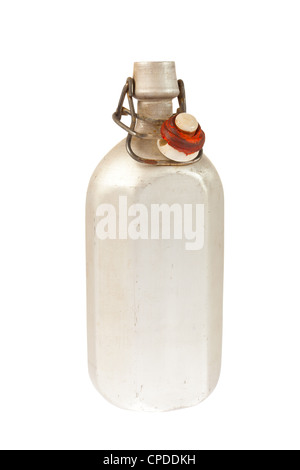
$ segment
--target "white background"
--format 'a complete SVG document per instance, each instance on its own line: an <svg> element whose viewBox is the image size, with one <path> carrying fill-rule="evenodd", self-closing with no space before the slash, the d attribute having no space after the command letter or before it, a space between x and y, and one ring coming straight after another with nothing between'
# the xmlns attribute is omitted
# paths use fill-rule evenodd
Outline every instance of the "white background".
<svg viewBox="0 0 300 470"><path fill-rule="evenodd" d="M8 449L300 449L300 388L300 315L299 196L300 164L299 139L300 129L299 2L290 0L215 1L130 1L6 0L0 2L0 160L1 222L0 267L1 271L0 378L0 447ZM86 364L84 214L85 194L90 175L102 156L125 135L111 120L124 82L132 73L133 62L140 60L176 60L178 77L185 80L189 112L196 115L206 133L205 151L218 169L224 184L226 207L226 234L223 369L218 387L208 400L194 408L159 414L129 412L113 407L96 392L88 377Z"/></svg>

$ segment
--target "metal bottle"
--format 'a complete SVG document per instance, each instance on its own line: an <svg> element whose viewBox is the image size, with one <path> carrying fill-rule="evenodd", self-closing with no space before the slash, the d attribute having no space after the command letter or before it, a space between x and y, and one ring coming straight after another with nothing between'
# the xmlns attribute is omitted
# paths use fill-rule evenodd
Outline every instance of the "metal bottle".
<svg viewBox="0 0 300 470"><path fill-rule="evenodd" d="M134 79L128 79L122 93L117 110L112 118L128 132L128 136L114 147L100 162L92 176L88 187L86 207L87 312L89 374L94 385L105 398L119 407L132 410L163 411L196 405L206 398L216 386L220 373L222 338L223 242L223 189L217 171L201 150L192 162L174 162L160 152L157 145L162 123L173 114L172 99L177 98L179 102L178 112L186 112L183 81L177 81L174 62L139 62L134 64ZM122 123L123 114L130 114L132 122L129 128ZM123 101L127 95L130 109L124 108ZM136 113L133 97L138 100Z"/></svg>

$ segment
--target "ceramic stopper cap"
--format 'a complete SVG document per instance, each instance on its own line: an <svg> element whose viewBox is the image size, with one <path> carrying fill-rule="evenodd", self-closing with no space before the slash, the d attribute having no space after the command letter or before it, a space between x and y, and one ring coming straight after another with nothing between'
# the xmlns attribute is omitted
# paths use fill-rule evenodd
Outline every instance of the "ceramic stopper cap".
<svg viewBox="0 0 300 470"><path fill-rule="evenodd" d="M176 126L182 131L192 133L196 131L198 127L198 122L195 117L190 114L186 113L181 113L176 116L175 121Z"/></svg>

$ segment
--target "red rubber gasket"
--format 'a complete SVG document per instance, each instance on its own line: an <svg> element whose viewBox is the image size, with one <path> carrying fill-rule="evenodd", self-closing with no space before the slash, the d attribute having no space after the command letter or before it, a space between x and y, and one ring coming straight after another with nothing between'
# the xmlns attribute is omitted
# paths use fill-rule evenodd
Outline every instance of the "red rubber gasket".
<svg viewBox="0 0 300 470"><path fill-rule="evenodd" d="M167 141L168 144L177 150L186 154L187 155L201 150L204 144L205 140L205 135L199 124L196 131L191 133L179 130L175 123L175 119L177 115L175 114L163 123L161 127L161 134L163 139Z"/></svg>

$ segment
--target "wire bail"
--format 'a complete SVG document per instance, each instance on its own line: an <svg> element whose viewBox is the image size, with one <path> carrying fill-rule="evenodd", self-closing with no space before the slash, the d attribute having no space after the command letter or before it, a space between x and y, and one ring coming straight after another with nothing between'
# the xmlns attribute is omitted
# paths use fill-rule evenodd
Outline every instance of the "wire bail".
<svg viewBox="0 0 300 470"><path fill-rule="evenodd" d="M132 137L142 138L151 138L152 134L145 134L135 131L136 120L138 116L135 110L133 99L134 91L134 79L129 76L122 90L116 111L112 115L113 121L128 133L126 141L126 150L132 158L140 163L145 163L160 166L181 166L195 163L195 162L199 161L203 153L202 148L194 159L188 162L178 162L170 160L162 160L148 159L141 157L134 153L131 145ZM178 82L179 91L178 100L179 108L178 106L176 114L186 112L186 100L184 82L179 79ZM130 127L122 122L122 116L127 116L131 116L131 122ZM126 95L128 100L129 109L123 106Z"/></svg>

